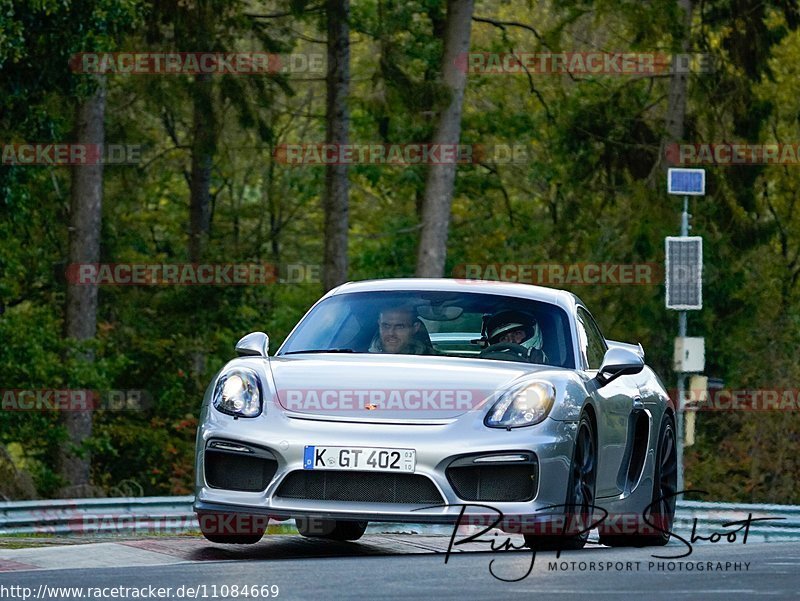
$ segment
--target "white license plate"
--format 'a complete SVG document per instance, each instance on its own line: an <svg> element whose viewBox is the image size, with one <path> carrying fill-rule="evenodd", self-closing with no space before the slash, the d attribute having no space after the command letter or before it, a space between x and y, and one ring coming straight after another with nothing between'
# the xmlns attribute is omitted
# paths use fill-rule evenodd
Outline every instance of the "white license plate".
<svg viewBox="0 0 800 601"><path fill-rule="evenodd" d="M412 449L403 449L364 447L347 447L313 446L307 445L304 450L304 469L315 470L350 470L392 472L413 473L415 469L416 452Z"/></svg>

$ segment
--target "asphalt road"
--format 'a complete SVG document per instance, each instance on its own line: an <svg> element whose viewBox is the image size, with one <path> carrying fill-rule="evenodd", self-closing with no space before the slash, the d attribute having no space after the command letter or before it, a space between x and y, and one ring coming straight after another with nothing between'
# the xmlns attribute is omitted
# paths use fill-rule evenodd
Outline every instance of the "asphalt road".
<svg viewBox="0 0 800 601"><path fill-rule="evenodd" d="M503 579L522 578L531 566L532 554L528 551L480 551L480 545L451 555L445 564L447 536L368 536L355 544L308 540L293 536L268 536L254 547L215 545L200 540L180 538L138 543L172 564L60 569L52 563L48 569L26 570L22 562L15 571L0 573L0 598L21 598L26 586L32 598L73 599L77 596L40 587L80 587L85 599L90 587L109 588L90 598L114 598L112 587L144 587L146 593L169 588L168 599L190 598L187 588L194 587L198 599L264 599L270 585L279 587L279 599L518 599L640 598L648 600L751 598L796 599L800 588L800 543L720 543L695 546L691 556L674 560L652 558L652 554L677 555L686 551L684 545L641 549L612 549L592 544L582 551L564 552L558 560L553 552L538 553L529 575L516 582L504 582L492 576L490 568ZM59 552L66 563L90 556L93 547L114 566L113 545L72 545L46 551L51 554ZM240 587L257 585L258 596L244 597ZM17 550L19 562L34 557L37 550ZM182 552L180 557L168 549L172 546ZM129 590L124 598L137 598Z"/></svg>

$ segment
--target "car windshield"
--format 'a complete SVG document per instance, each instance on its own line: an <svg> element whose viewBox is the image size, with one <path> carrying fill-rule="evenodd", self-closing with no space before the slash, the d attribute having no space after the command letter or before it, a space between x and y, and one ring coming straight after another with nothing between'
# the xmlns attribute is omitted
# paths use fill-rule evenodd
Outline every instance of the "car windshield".
<svg viewBox="0 0 800 601"><path fill-rule="evenodd" d="M370 353L411 354L477 358L492 360L528 362L570 368L575 366L568 318L564 310L551 303L491 294L429 291L374 291L348 293L332 296L319 303L301 321L278 352L278 356L308 353Z"/></svg>

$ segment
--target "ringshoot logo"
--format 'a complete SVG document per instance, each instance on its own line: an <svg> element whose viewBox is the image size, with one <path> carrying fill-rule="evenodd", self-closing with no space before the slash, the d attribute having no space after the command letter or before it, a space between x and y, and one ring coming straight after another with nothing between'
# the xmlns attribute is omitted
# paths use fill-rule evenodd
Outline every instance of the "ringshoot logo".
<svg viewBox="0 0 800 601"><path fill-rule="evenodd" d="M262 52L115 52L113 53L77 53L71 57L69 64L72 71L79 74L195 75L202 74L250 75L287 73L326 74L326 55L322 53L308 53L278 54Z"/></svg>
<svg viewBox="0 0 800 601"><path fill-rule="evenodd" d="M713 71L711 55L703 54L679 54L673 55L649 52L526 52L508 53L486 52L473 52L460 55L456 60L456 66L467 74L510 75L599 75L644 76L668 73L703 73Z"/></svg>
<svg viewBox="0 0 800 601"><path fill-rule="evenodd" d="M656 285L664 282L664 268L658 263L572 263L568 264L546 263L495 263L491 264L467 263L458 265L453 269L453 277L464 283L475 283L482 281L514 282L537 285Z"/></svg>
<svg viewBox="0 0 800 601"><path fill-rule="evenodd" d="M274 157L277 163L295 166L304 165L334 165L357 164L410 166L414 165L504 163L524 163L530 160L531 151L528 145L516 143L472 144L441 144L419 143L389 144L346 144L301 143L297 144L283 144L276 147Z"/></svg>
<svg viewBox="0 0 800 601"><path fill-rule="evenodd" d="M54 165L137 164L142 161L142 145L136 144L110 144L48 143L16 143L0 145L0 159L3 165Z"/></svg>
<svg viewBox="0 0 800 601"><path fill-rule="evenodd" d="M681 406L687 411L710 412L767 412L771 411L786 412L800 412L800 389L720 389L700 390L690 389L684 392L683 398L679 398L676 390L670 390L670 398L681 400Z"/></svg>
<svg viewBox="0 0 800 601"><path fill-rule="evenodd" d="M68 265L66 271L67 283L75 285L144 285L148 286L183 285L255 285L317 283L321 282L321 266L311 264L228 263L219 264L135 263L80 263Z"/></svg>
<svg viewBox="0 0 800 601"><path fill-rule="evenodd" d="M667 161L674 165L686 166L695 165L713 165L722 166L745 165L800 165L800 144L783 144L713 143L681 144L675 143L667 146L665 150Z"/></svg>
<svg viewBox="0 0 800 601"><path fill-rule="evenodd" d="M83 389L2 389L0 393L0 408L4 411L56 411L63 412L96 410L119 411L142 411L152 406L152 398L148 391L136 389L112 389L99 391Z"/></svg>
<svg viewBox="0 0 800 601"><path fill-rule="evenodd" d="M489 398L494 398L497 392L490 390L464 389L355 389L289 388L278 390L278 396L285 409L296 411L317 411L328 412L361 410L368 411L429 411L434 412L459 411L469 411L476 408Z"/></svg>

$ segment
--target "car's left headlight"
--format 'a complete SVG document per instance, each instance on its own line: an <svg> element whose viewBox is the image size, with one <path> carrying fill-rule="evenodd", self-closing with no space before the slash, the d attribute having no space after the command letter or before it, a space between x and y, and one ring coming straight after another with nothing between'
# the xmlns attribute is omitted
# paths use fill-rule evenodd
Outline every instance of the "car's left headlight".
<svg viewBox="0 0 800 601"><path fill-rule="evenodd" d="M252 371L240 368L236 368L229 371L220 376L215 387L213 398L213 406L221 412L235 416L252 418L260 415L262 411L261 390L258 376Z"/></svg>
<svg viewBox="0 0 800 601"><path fill-rule="evenodd" d="M496 428L512 428L535 425L543 421L547 416L552 408L556 393L555 388L550 382L536 381L512 389L504 393L489 411L485 419L485 425Z"/></svg>

